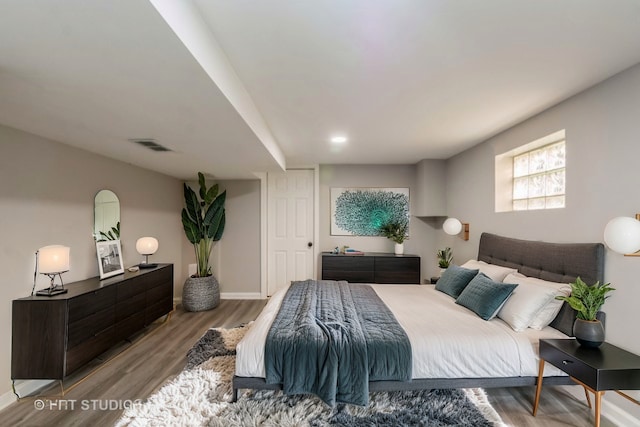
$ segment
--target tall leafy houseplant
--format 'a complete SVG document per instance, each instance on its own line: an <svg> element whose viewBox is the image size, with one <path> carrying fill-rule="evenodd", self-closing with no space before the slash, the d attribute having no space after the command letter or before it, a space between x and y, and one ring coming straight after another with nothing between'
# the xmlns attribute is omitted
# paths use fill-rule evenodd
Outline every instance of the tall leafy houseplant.
<svg viewBox="0 0 640 427"><path fill-rule="evenodd" d="M187 239L193 244L197 262L197 270L196 277L205 277L212 274L209 259L214 243L220 240L224 231L225 223L225 210L224 205L226 198L226 190L218 195L219 188L218 183L207 189L204 175L198 172L200 198L185 182L184 189L185 206L182 211L182 221Z"/></svg>
<svg viewBox="0 0 640 427"><path fill-rule="evenodd" d="M601 322L597 318L597 313L604 304L609 295L606 294L616 289L610 286L610 283L603 283L597 282L591 286L587 285L579 276L575 282L571 283L572 292L570 296L559 296L555 299L566 301L577 313L576 319L574 325L573 332L577 340L582 346L589 347L597 347L604 342L604 328Z"/></svg>
<svg viewBox="0 0 640 427"><path fill-rule="evenodd" d="M195 274L187 279L184 285L182 295L182 306L187 311L202 311L214 308L220 303L220 294L219 283L212 273L209 261L212 249L215 242L221 239L225 225L225 210L224 205L226 197L226 192L218 193L218 185L216 184L209 188L206 187L204 175L198 172L199 190L199 196L190 187L185 184L184 189L185 206L182 211L182 221L185 232L187 238L194 247L197 263L197 270Z"/></svg>

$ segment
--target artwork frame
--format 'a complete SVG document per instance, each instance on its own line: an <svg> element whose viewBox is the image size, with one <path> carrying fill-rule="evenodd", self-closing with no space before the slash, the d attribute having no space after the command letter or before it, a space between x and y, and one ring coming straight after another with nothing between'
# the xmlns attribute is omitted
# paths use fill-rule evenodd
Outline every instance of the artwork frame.
<svg viewBox="0 0 640 427"><path fill-rule="evenodd" d="M380 236L379 227L388 221L404 221L409 222L409 215L410 197L409 188L403 187L332 187L330 191L330 203L331 215L330 236Z"/></svg>
<svg viewBox="0 0 640 427"><path fill-rule="evenodd" d="M124 273L124 267L122 257L121 240L108 240L106 241L100 241L96 242L96 251L100 277L101 280L113 276Z"/></svg>

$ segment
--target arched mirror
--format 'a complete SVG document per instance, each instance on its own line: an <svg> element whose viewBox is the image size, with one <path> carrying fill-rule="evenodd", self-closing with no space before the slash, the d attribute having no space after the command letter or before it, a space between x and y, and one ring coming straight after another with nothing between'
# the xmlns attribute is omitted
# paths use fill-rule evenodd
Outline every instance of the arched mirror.
<svg viewBox="0 0 640 427"><path fill-rule="evenodd" d="M96 241L120 240L120 207L119 200L115 193L109 190L101 190L96 194L94 204L94 237Z"/></svg>

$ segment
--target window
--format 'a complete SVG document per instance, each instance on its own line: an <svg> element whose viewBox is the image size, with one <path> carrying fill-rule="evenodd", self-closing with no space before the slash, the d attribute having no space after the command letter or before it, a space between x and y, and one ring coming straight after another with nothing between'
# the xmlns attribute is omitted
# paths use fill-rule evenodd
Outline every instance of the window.
<svg viewBox="0 0 640 427"><path fill-rule="evenodd" d="M513 157L513 179L512 192L513 210L529 210L563 208L565 204L565 141L562 141L526 152Z"/></svg>
<svg viewBox="0 0 640 427"><path fill-rule="evenodd" d="M565 208L565 189L566 143L565 130L563 129L495 156L495 212L502 212L545 209Z"/></svg>

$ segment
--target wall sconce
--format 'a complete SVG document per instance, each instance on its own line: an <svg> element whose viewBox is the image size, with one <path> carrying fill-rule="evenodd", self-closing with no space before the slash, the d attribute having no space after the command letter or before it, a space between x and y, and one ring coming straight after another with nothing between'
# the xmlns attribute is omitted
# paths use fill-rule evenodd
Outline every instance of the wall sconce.
<svg viewBox="0 0 640 427"><path fill-rule="evenodd" d="M36 264L34 274L34 282L31 295L34 295L37 274L38 272L50 278L50 287L36 292L35 295L40 296L47 296L49 297L69 292L64 287L61 275L63 273L69 271L70 261L70 248L62 245L51 245L40 248L36 253ZM60 284L58 287L54 282L57 275L60 279Z"/></svg>
<svg viewBox="0 0 640 427"><path fill-rule="evenodd" d="M136 245L136 249L138 253L145 256L145 261L137 266L140 268L153 268L157 267L157 263L148 264L148 256L153 254L157 251L158 247L158 239L151 237L142 237L137 240Z"/></svg>
<svg viewBox="0 0 640 427"><path fill-rule="evenodd" d="M463 223L459 220L455 218L449 218L443 222L443 229L446 234L451 235L459 235L462 231L463 235L462 236L463 240L468 241L469 239L469 223Z"/></svg>
<svg viewBox="0 0 640 427"><path fill-rule="evenodd" d="M636 214L635 219L630 217L617 217L609 221L606 226L604 232L604 241L609 248L615 252L629 256L640 256L640 224L640 214Z"/></svg>

